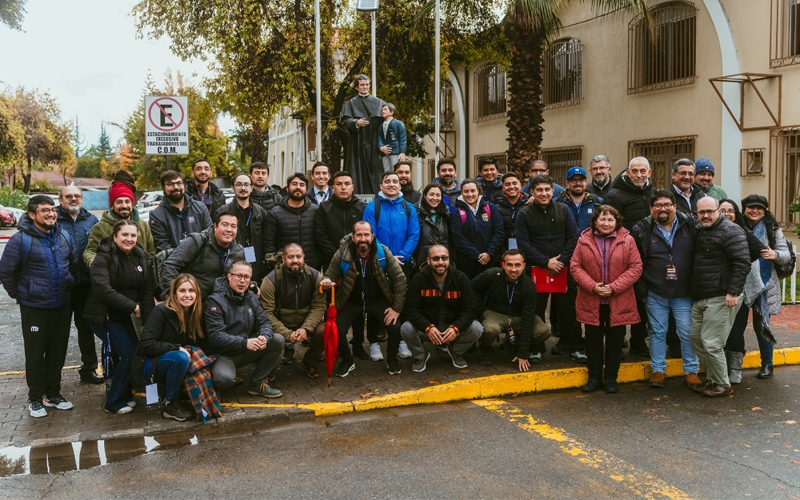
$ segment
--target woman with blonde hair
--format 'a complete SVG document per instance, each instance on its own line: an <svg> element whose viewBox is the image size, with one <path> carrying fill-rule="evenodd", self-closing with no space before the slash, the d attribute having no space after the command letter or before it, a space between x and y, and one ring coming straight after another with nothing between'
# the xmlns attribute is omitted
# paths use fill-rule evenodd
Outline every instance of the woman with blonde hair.
<svg viewBox="0 0 800 500"><path fill-rule="evenodd" d="M201 347L207 342L202 327L202 304L200 300L199 284L191 274L181 273L172 281L166 300L155 307L143 329L137 354L150 359L154 382L165 386L165 395L162 405L162 417L181 421L194 417L194 411L180 405L178 398L185 377L189 371L190 357L189 346Z"/></svg>

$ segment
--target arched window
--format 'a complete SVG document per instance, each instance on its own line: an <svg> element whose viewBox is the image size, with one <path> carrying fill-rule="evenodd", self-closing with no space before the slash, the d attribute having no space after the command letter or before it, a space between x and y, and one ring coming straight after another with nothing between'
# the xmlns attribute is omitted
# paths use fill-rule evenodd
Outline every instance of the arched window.
<svg viewBox="0 0 800 500"><path fill-rule="evenodd" d="M681 1L670 1L654 6L651 10L654 25L651 29L643 15L638 15L629 24L629 66L628 93L631 94L678 86L693 84L696 76L696 9L692 3Z"/></svg>
<svg viewBox="0 0 800 500"><path fill-rule="evenodd" d="M474 121L480 121L498 117L504 116L506 112L506 74L498 65L488 64L477 69L474 73Z"/></svg>
<svg viewBox="0 0 800 500"><path fill-rule="evenodd" d="M543 102L545 109L579 104L582 97L582 45L579 39L565 38L556 41L546 48L543 57Z"/></svg>

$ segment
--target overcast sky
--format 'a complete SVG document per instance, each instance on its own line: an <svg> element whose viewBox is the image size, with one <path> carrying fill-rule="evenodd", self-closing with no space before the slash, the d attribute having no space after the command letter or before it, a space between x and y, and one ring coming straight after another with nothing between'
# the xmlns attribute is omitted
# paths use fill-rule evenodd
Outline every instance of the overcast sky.
<svg viewBox="0 0 800 500"><path fill-rule="evenodd" d="M28 0L21 33L0 24L0 88L24 86L49 91L59 104L64 120L78 118L87 146L97 142L102 121L122 123L134 111L142 94L146 73L150 72L157 84L161 83L167 70L180 71L193 83L198 83L205 74L205 63L198 61L191 63L181 61L169 51L169 40L137 40L133 19L128 15L136 0ZM115 144L122 136L121 130L107 124L107 130ZM235 125L230 119L223 119L220 124L224 132Z"/></svg>

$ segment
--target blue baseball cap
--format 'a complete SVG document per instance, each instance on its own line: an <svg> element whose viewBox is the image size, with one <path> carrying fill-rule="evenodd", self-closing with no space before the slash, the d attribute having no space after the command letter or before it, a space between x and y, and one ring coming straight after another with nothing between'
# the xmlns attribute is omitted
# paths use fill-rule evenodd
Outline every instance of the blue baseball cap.
<svg viewBox="0 0 800 500"><path fill-rule="evenodd" d="M579 166L572 166L568 171L566 177L567 180L571 179L572 177L576 175L580 175L584 177L585 178L587 178L587 174L585 170Z"/></svg>

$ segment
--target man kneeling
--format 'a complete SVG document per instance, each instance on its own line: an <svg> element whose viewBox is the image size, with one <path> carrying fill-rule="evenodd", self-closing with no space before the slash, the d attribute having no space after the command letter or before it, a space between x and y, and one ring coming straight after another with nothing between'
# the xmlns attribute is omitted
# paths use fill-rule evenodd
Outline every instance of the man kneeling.
<svg viewBox="0 0 800 500"><path fill-rule="evenodd" d="M414 361L411 371L420 372L425 370L430 354L423 345L423 339L427 338L437 346L445 345L455 367L464 369L468 366L463 356L469 347L481 336L482 328L476 317L474 292L466 275L450 264L449 251L445 246L436 244L430 247L426 265L411 279L406 300L407 321L401 326L401 335L411 351Z"/></svg>
<svg viewBox="0 0 800 500"><path fill-rule="evenodd" d="M320 373L316 367L323 350L324 316L326 304L325 296L319 291L321 275L318 271L306 265L304 261L305 256L302 247L295 242L284 246L281 266L270 272L261 284L260 302L272 325L274 332L282 336L286 344L284 363L288 364L294 361L294 349L288 349L290 345L310 339L309 347L302 360L308 376L313 379L320 377Z"/></svg>
<svg viewBox="0 0 800 500"><path fill-rule="evenodd" d="M225 277L216 278L214 291L207 300L204 307L204 317L209 343L213 351L221 353L219 357L212 367L212 379L216 389L228 389L235 381L237 368L252 363L256 363L256 368L251 377L247 394L268 397L281 397L282 391L269 387L267 377L278 364L284 345L284 337L274 334L270 322L260 305L256 296L249 288L252 275L252 267L248 262L238 261L232 267Z"/></svg>

